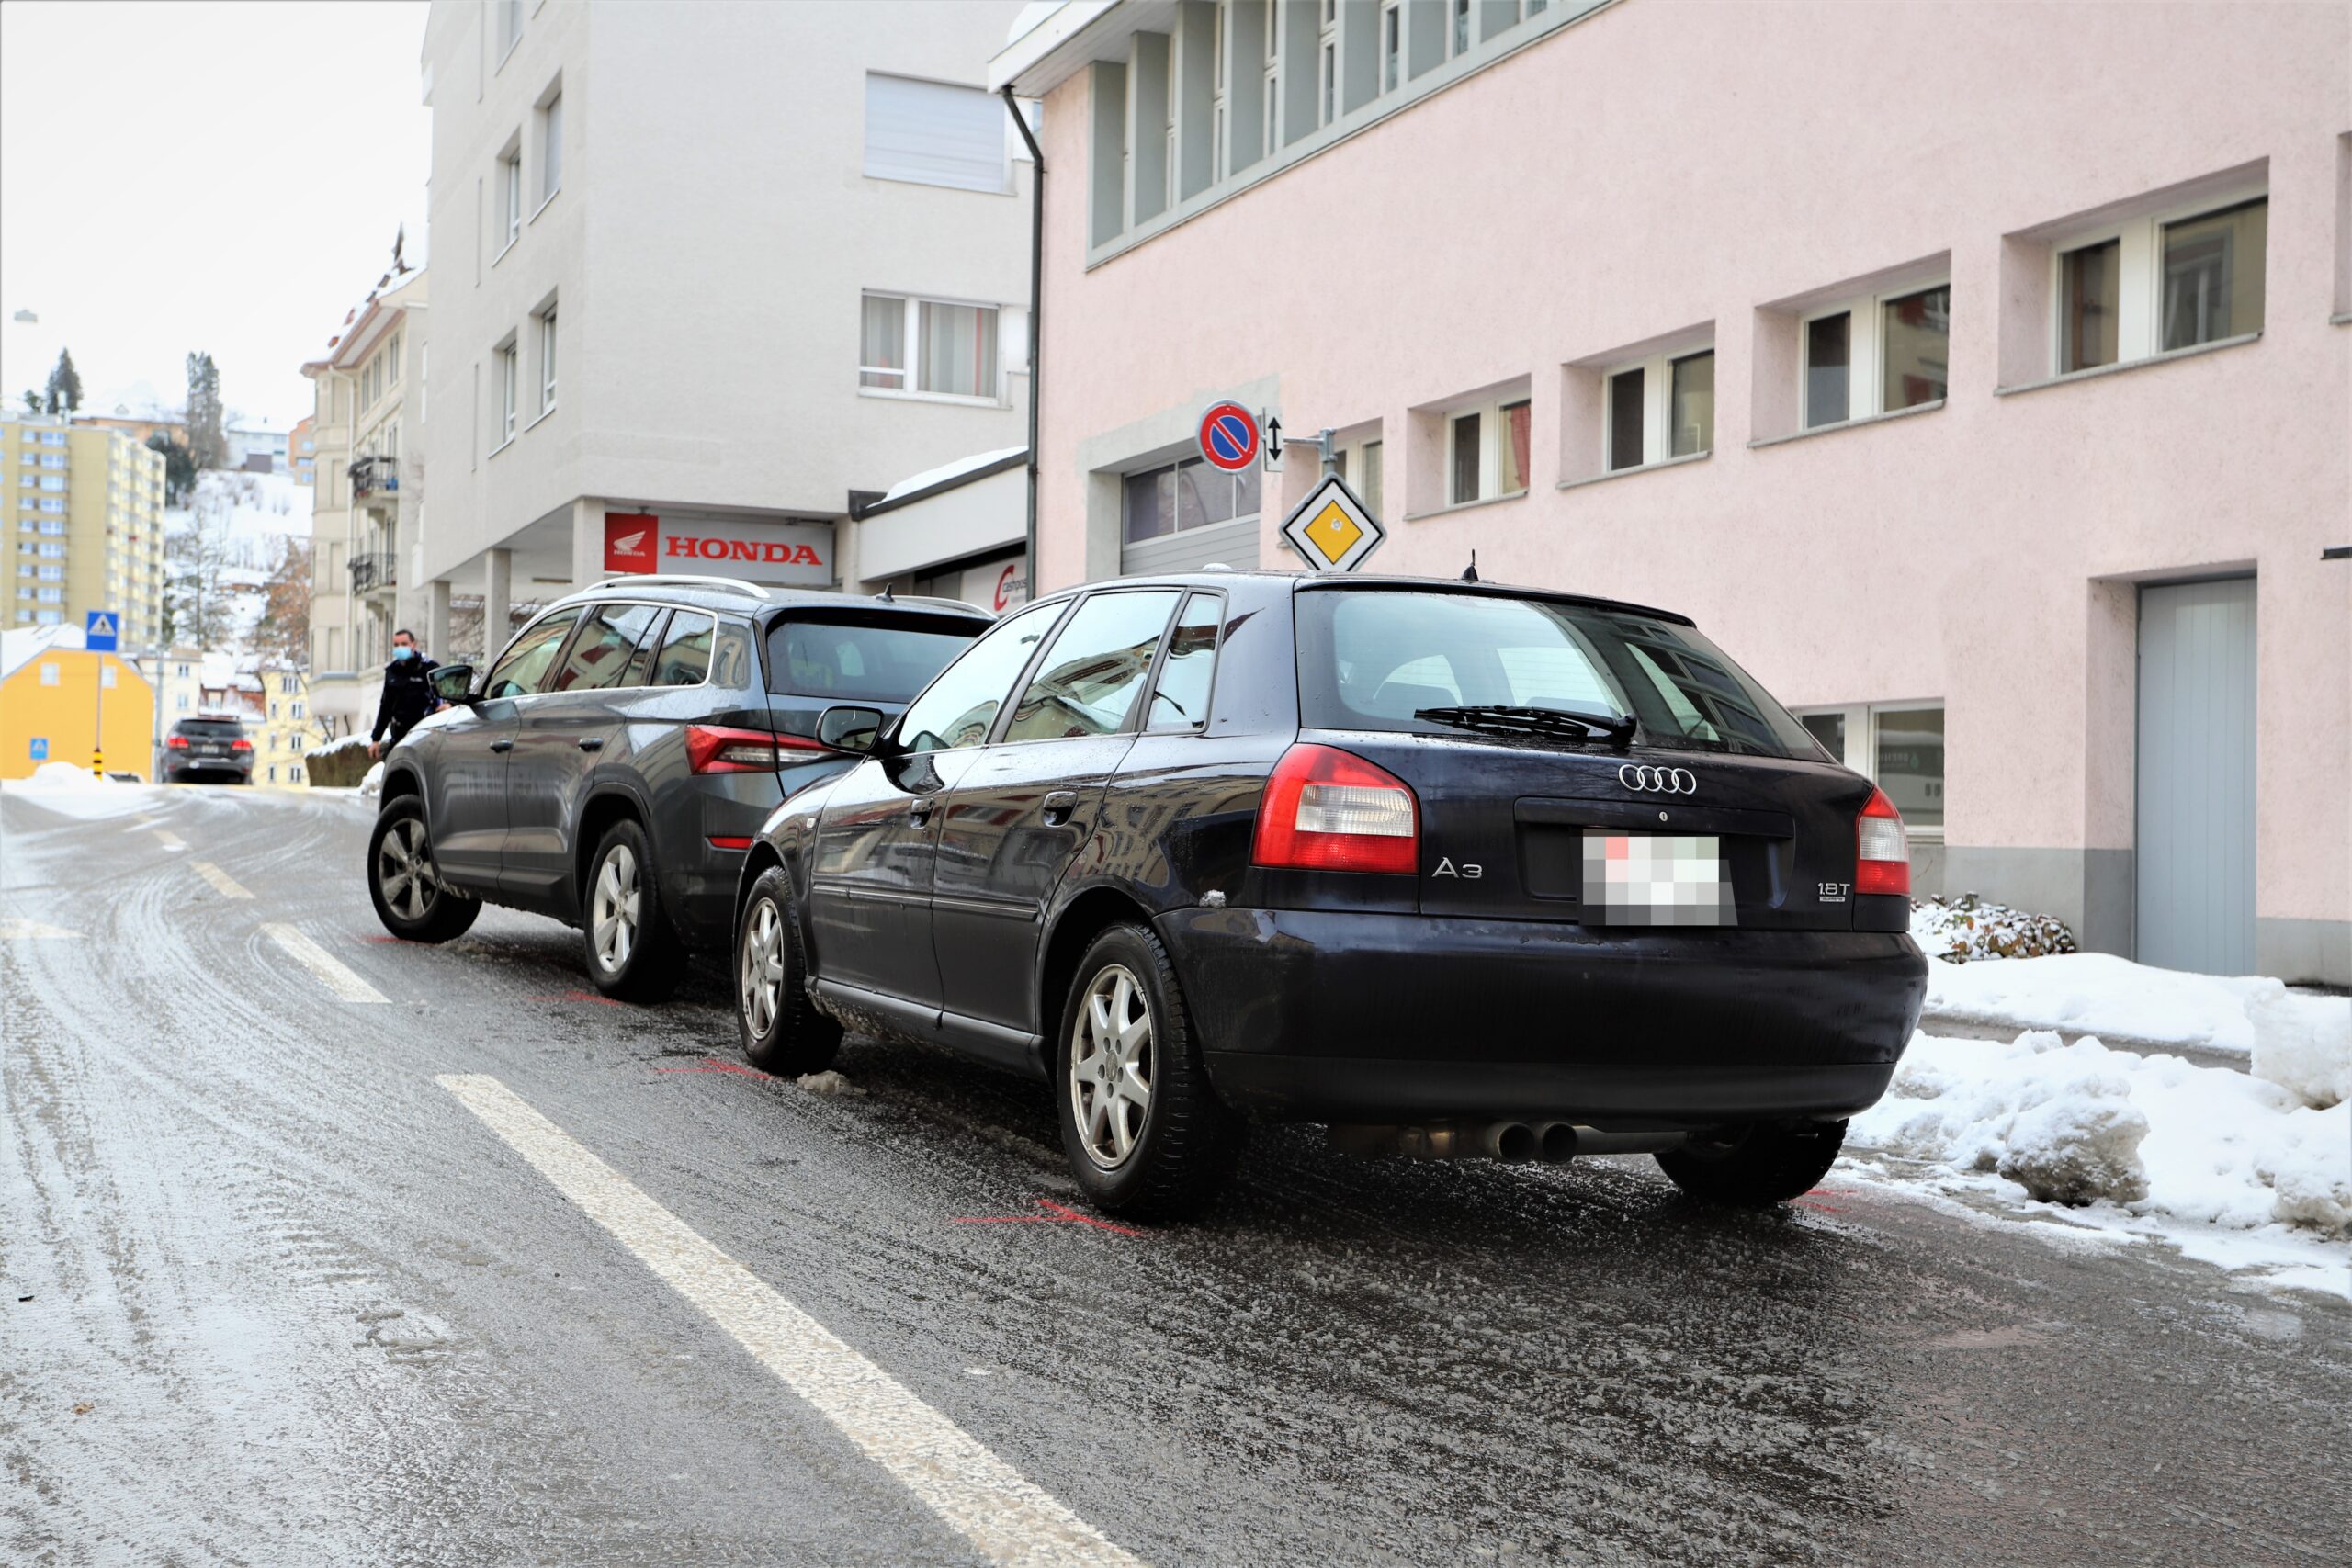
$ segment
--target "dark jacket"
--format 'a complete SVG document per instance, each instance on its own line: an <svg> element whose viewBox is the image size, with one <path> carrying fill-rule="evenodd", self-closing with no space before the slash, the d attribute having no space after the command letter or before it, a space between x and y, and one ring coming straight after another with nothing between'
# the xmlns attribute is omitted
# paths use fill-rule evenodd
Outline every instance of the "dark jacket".
<svg viewBox="0 0 2352 1568"><path fill-rule="evenodd" d="M430 673L438 667L435 661L421 654L412 659L389 661L370 740L383 740L389 728L395 742L437 705L430 682Z"/></svg>

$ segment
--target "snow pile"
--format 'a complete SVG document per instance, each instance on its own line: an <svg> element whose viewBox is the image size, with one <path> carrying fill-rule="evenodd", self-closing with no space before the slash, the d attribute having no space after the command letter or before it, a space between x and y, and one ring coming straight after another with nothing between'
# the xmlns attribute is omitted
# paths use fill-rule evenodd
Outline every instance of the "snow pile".
<svg viewBox="0 0 2352 1568"><path fill-rule="evenodd" d="M335 754L353 750L365 750L370 743L367 736L354 733L340 737L311 749L309 754L313 757Z"/></svg>
<svg viewBox="0 0 2352 1568"><path fill-rule="evenodd" d="M2054 917L2033 914L1984 900L1972 891L1949 900L1937 897L1914 902L1910 923L1911 935L1927 954L1956 965L1975 959L2037 957L2076 953L2078 947L2071 930Z"/></svg>
<svg viewBox="0 0 2352 1568"><path fill-rule="evenodd" d="M93 773L89 769L66 761L53 760L40 763L32 773L29 782L44 787L86 788L100 789L108 787L108 784Z"/></svg>
<svg viewBox="0 0 2352 1568"><path fill-rule="evenodd" d="M2278 980L2245 980L2245 1008L2255 1032L2249 1068L2254 1076L2282 1087L2313 1108L2323 1109L2352 1100L2352 998L2290 994Z"/></svg>
<svg viewBox="0 0 2352 1568"><path fill-rule="evenodd" d="M795 1080L796 1086L811 1093L829 1096L847 1095L861 1096L865 1093L836 1070L828 1069L817 1073L801 1076Z"/></svg>
<svg viewBox="0 0 2352 1568"><path fill-rule="evenodd" d="M2279 1086L2229 1069L2199 1067L2178 1057L2115 1052L2091 1038L2066 1046L2054 1032L2030 1030L2009 1044L1917 1036L1886 1099L1851 1122L1851 1142L1968 1178L1999 1177L2050 1202L2112 1206L2118 1217L2173 1221L2240 1231L2283 1225L2315 1230L2331 1238L2352 1236L2352 1103L2316 1111Z"/></svg>
<svg viewBox="0 0 2352 1568"><path fill-rule="evenodd" d="M385 765L379 760L371 766L357 786L361 797L373 798L380 795L385 773Z"/></svg>
<svg viewBox="0 0 2352 1568"><path fill-rule="evenodd" d="M2307 1030L2342 1041L2352 1025L2352 1004L2342 998L2288 993L2278 980L2262 977L2224 977L2155 968L2103 953L2075 953L2014 963L1953 964L1931 958L1925 1010L1930 1030L1937 1019L2023 1029L2053 1029L2244 1055L2255 1050L2259 1031L2299 1035Z"/></svg>
<svg viewBox="0 0 2352 1568"><path fill-rule="evenodd" d="M70 761L54 760L40 764L30 776L7 782L7 792L31 801L44 811L82 820L96 820L135 813L155 805L158 787L141 782L129 784L94 777L86 767Z"/></svg>

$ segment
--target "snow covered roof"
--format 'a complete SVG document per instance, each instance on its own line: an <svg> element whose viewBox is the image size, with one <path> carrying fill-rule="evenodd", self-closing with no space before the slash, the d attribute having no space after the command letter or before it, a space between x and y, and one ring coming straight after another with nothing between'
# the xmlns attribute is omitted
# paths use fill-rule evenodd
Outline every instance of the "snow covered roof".
<svg viewBox="0 0 2352 1568"><path fill-rule="evenodd" d="M903 479L890 487L877 505L902 501L914 493L951 488L953 483L1012 466L1012 459L1026 458L1027 447L1023 446L966 457Z"/></svg>
<svg viewBox="0 0 2352 1568"><path fill-rule="evenodd" d="M0 680L12 675L24 665L52 650L81 651L85 648L83 628L62 624L50 626L11 628L0 633Z"/></svg>

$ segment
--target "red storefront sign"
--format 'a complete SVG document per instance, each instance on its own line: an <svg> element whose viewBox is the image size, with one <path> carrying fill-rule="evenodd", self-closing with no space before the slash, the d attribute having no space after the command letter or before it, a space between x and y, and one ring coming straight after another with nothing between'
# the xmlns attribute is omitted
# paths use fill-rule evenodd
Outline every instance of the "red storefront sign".
<svg viewBox="0 0 2352 1568"><path fill-rule="evenodd" d="M830 525L704 518L663 518L650 513L606 513L605 570L616 572L678 572L737 577L762 582L825 585L832 581L833 530Z"/></svg>

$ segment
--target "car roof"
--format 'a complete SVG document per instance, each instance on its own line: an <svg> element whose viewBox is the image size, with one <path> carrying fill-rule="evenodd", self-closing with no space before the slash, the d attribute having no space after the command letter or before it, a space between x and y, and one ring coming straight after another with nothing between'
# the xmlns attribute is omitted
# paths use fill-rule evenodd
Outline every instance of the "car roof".
<svg viewBox="0 0 2352 1568"><path fill-rule="evenodd" d="M645 574L608 579L549 603L548 608L621 600L649 602L756 615L777 610L859 608L894 614L965 615L984 623L993 620L989 612L964 601L925 596L857 595L827 589L763 585L735 579L663 574Z"/></svg>
<svg viewBox="0 0 2352 1568"><path fill-rule="evenodd" d="M1302 592L1393 589L1476 596L1534 599L1626 614L1688 626L1696 626L1689 615L1629 602L1540 587L1480 580L1391 574L1306 572L1219 569L1201 571L1125 577L1083 585L1088 588L1151 586L1215 589L1243 582L1261 589L1295 593Z"/></svg>

